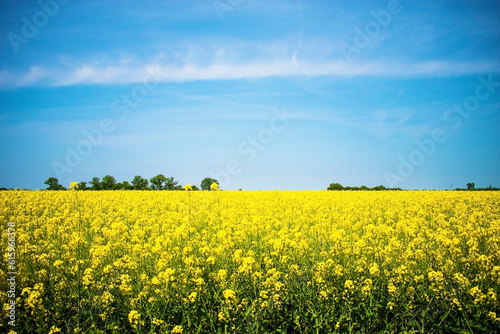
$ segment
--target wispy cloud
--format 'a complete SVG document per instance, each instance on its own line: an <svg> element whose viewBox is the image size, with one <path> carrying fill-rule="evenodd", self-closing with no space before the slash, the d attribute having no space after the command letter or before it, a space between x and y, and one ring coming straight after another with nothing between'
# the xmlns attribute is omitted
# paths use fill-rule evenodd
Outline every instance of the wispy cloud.
<svg viewBox="0 0 500 334"><path fill-rule="evenodd" d="M237 64L223 63L215 63L204 66L189 64L181 66L175 66L157 63L146 65L132 64L113 66L84 65L74 69L66 70L43 67L31 67L27 73L14 73L6 70L0 71L0 85L5 88L33 86L60 86L104 84L108 85L121 84L140 83L147 78L151 78L159 82L176 82L218 80L249 79L276 77L285 77L302 76L306 77L329 76L349 77L354 76L407 77L430 76L454 76L498 72L500 67L498 62L485 61L467 62L454 62L432 61L412 63L408 64L389 61L380 61L352 64L341 61L315 63L299 60L295 57L288 59L268 61L257 61Z"/></svg>

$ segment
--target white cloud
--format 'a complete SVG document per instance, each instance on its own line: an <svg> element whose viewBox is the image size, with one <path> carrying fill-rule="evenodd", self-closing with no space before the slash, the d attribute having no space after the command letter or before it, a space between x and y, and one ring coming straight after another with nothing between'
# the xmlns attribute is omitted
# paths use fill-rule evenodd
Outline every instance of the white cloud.
<svg viewBox="0 0 500 334"><path fill-rule="evenodd" d="M6 75L9 80L5 83L10 86L33 86L39 84L45 80L50 76L47 69L43 67L39 66L32 66L27 73L20 77L16 74L8 72L4 73L0 73L0 76ZM3 81L0 77L0 84Z"/></svg>
<svg viewBox="0 0 500 334"><path fill-rule="evenodd" d="M306 77L329 76L349 77L354 76L378 76L383 77L400 76L407 77L430 76L452 76L498 72L499 64L495 62L449 62L433 61L408 64L385 61L380 61L368 63L348 63L341 61L326 61L317 63L302 61L296 57L291 57L286 59L267 61L257 61L237 64L220 62L204 66L190 64L179 66L157 63L147 65L139 64L128 64L119 66L85 65L70 70L56 69L41 67L33 67L25 74L14 73L4 70L0 72L0 86L5 87L42 86L66 86L80 84L90 85L95 84L121 84L140 83L147 79L153 78L160 82L206 81L215 80L248 79L275 77L285 77L302 76Z"/></svg>

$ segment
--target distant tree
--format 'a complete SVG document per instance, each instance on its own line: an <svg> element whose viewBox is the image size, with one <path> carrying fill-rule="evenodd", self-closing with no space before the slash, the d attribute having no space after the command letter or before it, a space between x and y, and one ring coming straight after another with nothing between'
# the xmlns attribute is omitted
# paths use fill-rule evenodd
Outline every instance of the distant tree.
<svg viewBox="0 0 500 334"><path fill-rule="evenodd" d="M168 178L166 178L164 184L164 189L167 190L178 190L182 189L182 186L178 185L178 181L174 180L174 178L172 177Z"/></svg>
<svg viewBox="0 0 500 334"><path fill-rule="evenodd" d="M371 189L379 191L387 190L385 186L381 185L374 187Z"/></svg>
<svg viewBox="0 0 500 334"><path fill-rule="evenodd" d="M206 178L202 180L201 185L201 189L204 190L210 190L210 187L212 183L217 183L215 184L220 185L218 180L212 178L206 177Z"/></svg>
<svg viewBox="0 0 500 334"><path fill-rule="evenodd" d="M199 191L199 189L196 185L192 185L192 191Z"/></svg>
<svg viewBox="0 0 500 334"><path fill-rule="evenodd" d="M366 191L367 190L371 190L369 188L363 185L360 187L360 190Z"/></svg>
<svg viewBox="0 0 500 334"><path fill-rule="evenodd" d="M121 189L126 190L133 190L134 188L133 184L132 186L128 181L123 181L121 184Z"/></svg>
<svg viewBox="0 0 500 334"><path fill-rule="evenodd" d="M107 175L103 177L103 178L100 185L102 190L113 190L114 187L117 182L115 178L114 177L110 175Z"/></svg>
<svg viewBox="0 0 500 334"><path fill-rule="evenodd" d="M65 188L61 185L59 183L58 179L54 177L50 177L43 183L45 184L49 187L45 188L48 190L65 190Z"/></svg>
<svg viewBox="0 0 500 334"><path fill-rule="evenodd" d="M163 190L164 188L165 183L167 180L167 178L162 174L158 174L150 179L151 187L154 190Z"/></svg>
<svg viewBox="0 0 500 334"><path fill-rule="evenodd" d="M81 182L79 182L78 186L78 190L87 190L90 188L87 186L87 182L83 181Z"/></svg>
<svg viewBox="0 0 500 334"><path fill-rule="evenodd" d="M474 190L475 188L475 183L467 183L467 185L466 185L468 190Z"/></svg>
<svg viewBox="0 0 500 334"><path fill-rule="evenodd" d="M138 175L136 175L132 181L131 180L132 185L135 190L140 190L147 189L149 184L149 181L145 178L142 177Z"/></svg>
<svg viewBox="0 0 500 334"><path fill-rule="evenodd" d="M91 186L91 190L101 190L101 183L100 178L96 177L95 177L89 182Z"/></svg>
<svg viewBox="0 0 500 334"><path fill-rule="evenodd" d="M343 190L344 188L341 184L337 183L332 183L328 186L327 190Z"/></svg>

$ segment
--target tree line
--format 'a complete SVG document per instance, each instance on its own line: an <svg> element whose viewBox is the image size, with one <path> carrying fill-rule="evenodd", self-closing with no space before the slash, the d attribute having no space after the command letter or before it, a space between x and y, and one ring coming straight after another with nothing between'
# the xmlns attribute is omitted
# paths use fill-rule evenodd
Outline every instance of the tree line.
<svg viewBox="0 0 500 334"><path fill-rule="evenodd" d="M381 185L371 188L364 186L364 185L360 187L342 186L341 184L337 183L331 183L327 188L327 190L351 190L362 191L373 190L377 191L388 190L403 190L400 188L386 188L385 186Z"/></svg>
<svg viewBox="0 0 500 334"><path fill-rule="evenodd" d="M102 178L96 177L92 178L89 182L82 181L77 183L76 189L81 190L180 190L185 189L172 177L166 177L161 173L149 179L136 175L129 183L128 181L118 182L112 175L107 175ZM360 187L343 186L339 183L330 183L326 190L337 191L343 190L366 191L370 190L377 191L398 191L402 188L388 188L382 185L370 188L363 185ZM191 185L190 189L194 191L200 190L210 190L213 183L219 185L219 181L210 177L206 177L202 181L199 188L195 185ZM69 189L60 184L58 179L54 177L50 177L43 183L47 186L46 190L66 190ZM466 188L456 188L455 191L499 191L500 188L490 186L485 188L476 188L474 183L471 182L466 184ZM9 189L1 187L0 190L14 190L11 188Z"/></svg>
<svg viewBox="0 0 500 334"><path fill-rule="evenodd" d="M475 183L471 182L466 184L466 188L457 188L454 190L459 191L466 191L464 190L471 191L499 191L500 189L500 188L491 187L493 186L489 185L488 187L484 188L476 188Z"/></svg>
<svg viewBox="0 0 500 334"><path fill-rule="evenodd" d="M136 175L129 183L128 181L118 182L115 177L108 175L104 176L101 180L98 176L93 178L88 183L84 181L78 182L75 188L79 190L92 190L96 191L103 190L182 190L183 188L174 177L167 177L162 174L159 174L149 179ZM60 184L58 179L54 177L50 177L43 183L47 186L46 190L67 190L67 188ZM219 186L219 181L208 177L203 179L199 188L195 185L191 185L191 189L194 191L199 190L210 190L211 184L215 183Z"/></svg>
<svg viewBox="0 0 500 334"><path fill-rule="evenodd" d="M330 183L326 190L333 190L337 191L342 190L360 190L365 191L370 190L381 191L388 190L392 191L396 191L403 190L400 188L386 188L385 186L381 185L371 188L364 186L359 187L355 187L345 186L345 187L338 183ZM457 191L462 191L466 190L471 191L496 191L500 190L500 188L495 188L491 186L484 188L476 188L475 183L471 182L466 184L466 188L459 188L453 189Z"/></svg>

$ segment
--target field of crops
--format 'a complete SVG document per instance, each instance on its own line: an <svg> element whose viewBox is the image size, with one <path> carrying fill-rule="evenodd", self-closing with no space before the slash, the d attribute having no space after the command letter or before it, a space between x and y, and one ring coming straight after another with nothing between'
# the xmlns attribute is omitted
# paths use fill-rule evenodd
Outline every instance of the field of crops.
<svg viewBox="0 0 500 334"><path fill-rule="evenodd" d="M0 270L0 300L3 306L0 332L35 333L310 333L448 332L493 333L500 330L500 192L407 191L395 192L270 191L266 192L235 191L4 191L0 193L1 250L3 255ZM15 269L15 326L9 324L12 305L10 275ZM8 255L16 251L13 268Z"/></svg>

